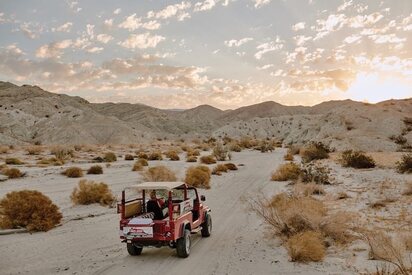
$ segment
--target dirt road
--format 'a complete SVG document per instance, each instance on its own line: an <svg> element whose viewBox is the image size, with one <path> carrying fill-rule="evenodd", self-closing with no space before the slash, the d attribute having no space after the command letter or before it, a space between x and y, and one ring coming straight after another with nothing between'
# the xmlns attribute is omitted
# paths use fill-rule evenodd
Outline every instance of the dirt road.
<svg viewBox="0 0 412 275"><path fill-rule="evenodd" d="M295 264L288 261L287 252L272 239L265 238L266 232L261 220L247 210L247 205L242 198L248 194L253 195L260 191L269 194L281 191L285 185L268 181L271 173L283 160L284 151L279 149L273 153L264 153L248 151L234 154L233 163L244 164L238 171L212 177L212 189L200 192L206 195L206 203L212 208L213 228L212 235L209 239L194 235L192 239L193 244L190 257L186 259L177 258L175 250L168 248L144 248L142 256L132 257L127 254L125 244L120 243L118 235L118 216L114 210L96 206L71 206L68 197L73 187L78 182L54 175L44 176L41 181L36 177L32 178L32 188L38 189L52 198L62 209L66 217L65 222L62 226L45 233L23 234L0 236L0 274L48 274L52 273L71 274L221 274L352 274L339 258L327 258L324 263L303 265ZM118 167L109 168L99 179L111 185L114 192L119 192L123 186L136 181L136 173L130 172L131 164L118 163ZM30 179L23 179L13 185L9 183L4 184L0 192L0 196L13 189L30 188ZM181 177L188 164L182 161L178 162L163 161L162 163L172 167ZM91 212L96 216L75 220L73 218L84 216Z"/></svg>

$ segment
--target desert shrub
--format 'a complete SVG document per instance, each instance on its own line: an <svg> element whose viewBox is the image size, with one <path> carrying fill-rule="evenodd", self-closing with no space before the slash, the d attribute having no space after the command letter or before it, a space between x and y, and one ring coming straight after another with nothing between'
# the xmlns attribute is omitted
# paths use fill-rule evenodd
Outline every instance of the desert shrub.
<svg viewBox="0 0 412 275"><path fill-rule="evenodd" d="M342 245L347 244L353 241L355 237L351 232L350 221L354 220L353 215L347 212L337 212L329 215L323 219L320 225L320 229L323 235L330 238L335 242Z"/></svg>
<svg viewBox="0 0 412 275"><path fill-rule="evenodd" d="M151 167L147 170L141 173L145 181L154 182L166 182L170 181L173 182L177 180L177 178L174 172L168 168L164 166L154 166L156 167Z"/></svg>
<svg viewBox="0 0 412 275"><path fill-rule="evenodd" d="M103 163L104 162L104 158L99 156L98 157L94 157L93 160L93 162L98 163Z"/></svg>
<svg viewBox="0 0 412 275"><path fill-rule="evenodd" d="M139 159L135 162L141 165L142 166L148 166L148 161L145 159Z"/></svg>
<svg viewBox="0 0 412 275"><path fill-rule="evenodd" d="M389 137L391 138L390 139L395 142L395 143L399 145L403 145L407 143L407 139L404 136L400 135L393 135Z"/></svg>
<svg viewBox="0 0 412 275"><path fill-rule="evenodd" d="M243 148L244 148L248 149L253 147L257 145L257 144L256 140L254 140L249 137L243 137L239 140L238 144Z"/></svg>
<svg viewBox="0 0 412 275"><path fill-rule="evenodd" d="M117 161L117 159L116 155L112 152L108 152L104 154L103 160L106 162L113 162Z"/></svg>
<svg viewBox="0 0 412 275"><path fill-rule="evenodd" d="M226 166L228 170L234 170L232 171L237 170L238 170L238 167L233 163L225 163L224 165Z"/></svg>
<svg viewBox="0 0 412 275"><path fill-rule="evenodd" d="M5 161L6 164L11 165L21 165L25 163L20 160L21 159L15 158L6 158Z"/></svg>
<svg viewBox="0 0 412 275"><path fill-rule="evenodd" d="M213 149L213 155L216 159L216 160L220 161L224 161L231 158L229 156L229 151L222 143L218 143Z"/></svg>
<svg viewBox="0 0 412 275"><path fill-rule="evenodd" d="M155 160L161 160L163 159L162 154L160 151L154 151L150 153L148 157L148 160L152 161Z"/></svg>
<svg viewBox="0 0 412 275"><path fill-rule="evenodd" d="M213 168L212 173L214 175L221 175L223 171L223 173L225 173L229 170L228 169L224 164L219 164L217 165Z"/></svg>
<svg viewBox="0 0 412 275"><path fill-rule="evenodd" d="M287 152L284 156L284 160L287 161L293 161L294 159L294 155L288 152L288 154Z"/></svg>
<svg viewBox="0 0 412 275"><path fill-rule="evenodd" d="M262 141L261 140L256 148L256 149L263 153L268 152L273 152L271 151L275 150L275 143L273 141L263 140Z"/></svg>
<svg viewBox="0 0 412 275"><path fill-rule="evenodd" d="M292 261L297 262L317 262L322 261L325 255L325 246L321 235L319 232L311 231L307 231L305 232L299 233L291 237L287 242L287 246L289 255Z"/></svg>
<svg viewBox="0 0 412 275"><path fill-rule="evenodd" d="M359 151L345 150L347 151L342 152L339 160L343 167L351 167L359 169L366 168L373 168L377 165L376 164L372 157L365 155L363 152Z"/></svg>
<svg viewBox="0 0 412 275"><path fill-rule="evenodd" d="M124 158L126 161L130 161L134 160L134 156L130 154L126 154Z"/></svg>
<svg viewBox="0 0 412 275"><path fill-rule="evenodd" d="M200 156L200 151L196 149L188 148L186 152L186 155L187 157L192 156Z"/></svg>
<svg viewBox="0 0 412 275"><path fill-rule="evenodd" d="M7 177L11 179L15 178L19 178L24 176L24 172L23 174L19 169L15 168L6 168L2 170L2 173L7 176Z"/></svg>
<svg viewBox="0 0 412 275"><path fill-rule="evenodd" d="M69 167L71 168L67 168L64 172L63 170L62 174L70 178L76 178L81 177L83 176L83 172L81 168L77 167Z"/></svg>
<svg viewBox="0 0 412 275"><path fill-rule="evenodd" d="M242 148L239 144L235 143L231 143L229 146L229 150L235 152L241 152L242 150Z"/></svg>
<svg viewBox="0 0 412 275"><path fill-rule="evenodd" d="M141 163L137 162L135 162L133 166L132 171L142 171L143 169L143 165Z"/></svg>
<svg viewBox="0 0 412 275"><path fill-rule="evenodd" d="M61 222L62 216L58 208L48 197L37 191L31 190L23 190L21 191L16 191L6 194L6 196L0 200L0 228L14 228L23 227L31 231L48 231Z"/></svg>
<svg viewBox="0 0 412 275"><path fill-rule="evenodd" d="M64 164L63 162L59 160L55 157L51 157L51 158L42 159L37 162L37 164L42 165L47 165L60 166Z"/></svg>
<svg viewBox="0 0 412 275"><path fill-rule="evenodd" d="M4 154L8 153L9 149L9 147L7 146L1 146L0 144L0 154Z"/></svg>
<svg viewBox="0 0 412 275"><path fill-rule="evenodd" d="M58 146L54 146L56 147L51 148L51 154L53 154L57 160L63 163L68 160L72 158L74 155L74 150L71 148L64 147Z"/></svg>
<svg viewBox="0 0 412 275"><path fill-rule="evenodd" d="M311 143L303 147L300 151L301 156L303 161L305 162L309 162L314 160L323 159L329 158L330 148L324 144L320 142L311 142Z"/></svg>
<svg viewBox="0 0 412 275"><path fill-rule="evenodd" d="M302 183L303 182L313 182L317 184L331 184L332 180L330 176L330 169L325 166L322 165L317 163L308 163L304 164L301 170L302 171L301 176Z"/></svg>
<svg viewBox="0 0 412 275"><path fill-rule="evenodd" d="M148 159L148 155L144 152L138 152L137 155L138 158L141 159L146 159L147 160Z"/></svg>
<svg viewBox="0 0 412 275"><path fill-rule="evenodd" d="M324 189L321 185L314 183L296 183L294 187L294 192L299 195L307 196L316 195L323 195L326 193Z"/></svg>
<svg viewBox="0 0 412 275"><path fill-rule="evenodd" d="M102 166L98 165L93 165L95 166L92 166L88 169L87 174L103 174L103 170Z"/></svg>
<svg viewBox="0 0 412 275"><path fill-rule="evenodd" d="M185 182L187 185L192 186L200 188L210 189L210 184L211 172L209 168L208 167L203 165L198 165L200 166L195 166L191 167L186 171Z"/></svg>
<svg viewBox="0 0 412 275"><path fill-rule="evenodd" d="M289 146L287 153L287 154L294 155L298 155L300 151L301 148L299 146L295 145L290 145L292 146Z"/></svg>
<svg viewBox="0 0 412 275"><path fill-rule="evenodd" d="M410 181L405 184L405 188L402 194L406 196L412 196L412 181Z"/></svg>
<svg viewBox="0 0 412 275"><path fill-rule="evenodd" d="M295 163L291 162L292 163L288 163L281 165L273 174L272 172L271 180L274 181L278 181L297 180L301 174L301 170L299 166Z"/></svg>
<svg viewBox="0 0 412 275"><path fill-rule="evenodd" d="M200 162L204 164L214 164L216 163L216 159L213 157L215 156L209 155L205 156L200 157Z"/></svg>
<svg viewBox="0 0 412 275"><path fill-rule="evenodd" d="M195 156L187 156L186 161L187 162L197 162L197 157Z"/></svg>
<svg viewBox="0 0 412 275"><path fill-rule="evenodd" d="M71 195L71 199L74 204L86 205L94 203L98 203L103 206L111 206L115 202L115 198L112 193L107 184L103 183L104 182L99 183L92 181L88 181L84 179L79 182L77 187L74 188Z"/></svg>
<svg viewBox="0 0 412 275"><path fill-rule="evenodd" d="M167 151L165 155L166 155L166 157L170 159L172 161L176 161L180 160L179 156L176 151L172 150L168 150L170 151Z"/></svg>
<svg viewBox="0 0 412 275"><path fill-rule="evenodd" d="M396 163L396 170L400 173L412 173L412 153L408 153L410 154L405 154L403 155L401 160Z"/></svg>
<svg viewBox="0 0 412 275"><path fill-rule="evenodd" d="M39 155L42 151L42 147L38 146L31 146L26 148L27 154L32 155Z"/></svg>

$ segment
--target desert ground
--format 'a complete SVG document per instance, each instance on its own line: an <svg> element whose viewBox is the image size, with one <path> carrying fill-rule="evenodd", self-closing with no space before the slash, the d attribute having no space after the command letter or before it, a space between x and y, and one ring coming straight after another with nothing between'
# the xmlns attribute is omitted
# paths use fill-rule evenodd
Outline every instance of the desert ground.
<svg viewBox="0 0 412 275"><path fill-rule="evenodd" d="M287 182L270 181L271 173L284 163L285 148L276 148L274 152L263 153L253 150L232 153L232 162L239 166L239 170L212 176L210 190L200 190L207 197L206 204L212 208L213 230L210 239L194 235L191 256L186 259L178 258L175 250L168 248L144 248L142 255L134 257L128 255L125 244L121 243L118 235L119 227L119 216L114 208L104 207L97 204L87 205L73 205L69 195L80 180L76 178L68 178L60 174L67 167L76 166L86 170L91 166L91 157L97 153L80 153L71 161L62 166L40 167L34 163L36 157L27 155L21 150L16 149L0 156L5 159L8 155L18 156L27 163L19 169L26 173L25 177L0 182L0 197L11 191L31 189L40 191L46 195L59 207L63 214L63 220L59 226L47 232L3 234L9 231L0 231L0 258L1 274L121 274L138 271L143 274L259 274L368 274L383 262L368 259L368 246L360 238L345 246L331 245L323 262L306 264L291 262L286 249L263 220L250 210L249 200L262 194L269 196L283 192L292 192L294 187ZM377 152L372 155L379 160L377 168L357 170L342 167L335 161L336 155L332 154L331 159L319 161L328 167L334 184L324 186L326 194L314 196L326 204L331 211L347 211L354 214L352 222L358 227L377 228L398 232L410 232L412 224L412 196L403 196L402 191L411 175L396 173L393 168L395 160L400 159L401 153L387 153ZM134 162L123 160L122 156L133 149L119 146L111 148L118 156L118 160L103 168L105 173L98 175L85 175L81 178L107 183L118 199L123 187L144 181L139 173L131 171ZM183 180L186 169L194 164L185 162L184 154L180 153L180 161L149 161L149 167L161 164L170 168ZM387 204L377 210L368 206L373 202L387 198ZM349 196L345 199L338 199L337 195L344 192ZM301 161L297 155L294 162Z"/></svg>

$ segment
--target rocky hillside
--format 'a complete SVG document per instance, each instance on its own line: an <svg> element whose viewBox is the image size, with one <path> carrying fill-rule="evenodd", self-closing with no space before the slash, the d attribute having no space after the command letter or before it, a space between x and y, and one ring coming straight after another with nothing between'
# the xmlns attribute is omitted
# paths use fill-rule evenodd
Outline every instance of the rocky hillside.
<svg viewBox="0 0 412 275"><path fill-rule="evenodd" d="M412 99L387 101L372 105L348 100L326 102L312 107L296 106L286 106L273 102L266 102L233 110L223 111L208 105L202 105L192 109L180 111L163 110L141 104L117 103L92 104L81 98L47 92L36 86L23 85L19 86L6 82L0 82L0 144L30 144L37 141L46 144L70 144L89 143L96 144L119 143L136 143L157 138L204 137L210 136L221 137L227 136L234 137L249 136L259 138L271 137L282 139L287 143L302 143L312 140L322 140L339 149L352 148L367 150L387 150L391 151L408 148L408 144L412 144L412 122L406 118L412 118Z"/></svg>

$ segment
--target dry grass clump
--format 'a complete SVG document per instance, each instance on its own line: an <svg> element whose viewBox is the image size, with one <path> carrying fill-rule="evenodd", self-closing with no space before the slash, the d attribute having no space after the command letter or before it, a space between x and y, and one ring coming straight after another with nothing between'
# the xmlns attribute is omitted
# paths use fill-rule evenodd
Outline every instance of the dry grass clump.
<svg viewBox="0 0 412 275"><path fill-rule="evenodd" d="M287 161L293 161L294 159L294 155L288 152L288 154L287 152L284 156L284 160Z"/></svg>
<svg viewBox="0 0 412 275"><path fill-rule="evenodd" d="M274 151L276 146L277 142L273 140L261 140L258 144L255 149L260 151L261 153L270 152Z"/></svg>
<svg viewBox="0 0 412 275"><path fill-rule="evenodd" d="M214 175L222 175L222 173L226 173L228 170L228 168L223 164L219 164L213 168L212 173Z"/></svg>
<svg viewBox="0 0 412 275"><path fill-rule="evenodd" d="M287 153L287 154L294 155L298 155L300 152L300 148L301 150L300 146L294 145L290 145L292 146L289 146Z"/></svg>
<svg viewBox="0 0 412 275"><path fill-rule="evenodd" d="M81 177L83 176L83 172L81 168L77 167L69 167L71 168L67 168L64 172L63 170L62 175L64 175L70 178L76 178Z"/></svg>
<svg viewBox="0 0 412 275"><path fill-rule="evenodd" d="M74 157L74 150L71 148L64 147L60 146L56 146L51 148L51 154L53 154L57 160L64 164L65 162L73 157Z"/></svg>
<svg viewBox="0 0 412 275"><path fill-rule="evenodd" d="M310 162L312 163L308 163L304 164L301 170L301 175L300 179L304 182L308 183L313 182L317 184L326 184L324 185L332 184L333 178L330 177L330 168L329 168L318 163L316 163Z"/></svg>
<svg viewBox="0 0 412 275"><path fill-rule="evenodd" d="M93 165L95 166L92 166L88 169L87 174L103 174L103 170L102 166L98 165Z"/></svg>
<svg viewBox="0 0 412 275"><path fill-rule="evenodd" d="M233 163L225 163L224 165L226 166L228 170L232 170L233 171L238 170L238 167Z"/></svg>
<svg viewBox="0 0 412 275"><path fill-rule="evenodd" d="M0 146L0 154L4 154L8 153L9 149L9 147L7 146Z"/></svg>
<svg viewBox="0 0 412 275"><path fill-rule="evenodd" d="M116 155L112 152L108 152L104 154L103 160L106 162L113 162L117 161L117 159Z"/></svg>
<svg viewBox="0 0 412 275"><path fill-rule="evenodd" d="M402 194L406 196L412 196L412 181L410 181L405 184L405 189Z"/></svg>
<svg viewBox="0 0 412 275"><path fill-rule="evenodd" d="M6 168L2 170L2 173L10 179L23 177L25 175L19 169L15 168Z"/></svg>
<svg viewBox="0 0 412 275"><path fill-rule="evenodd" d="M130 154L126 154L124 158L126 161L130 161L134 160L134 156Z"/></svg>
<svg viewBox="0 0 412 275"><path fill-rule="evenodd" d="M151 167L147 170L141 173L145 181L152 182L173 182L177 180L177 178L174 172L165 166L154 166L156 167Z"/></svg>
<svg viewBox="0 0 412 275"><path fill-rule="evenodd" d="M161 160L163 159L162 154L160 151L155 151L151 152L148 156L148 160L152 161L155 160Z"/></svg>
<svg viewBox="0 0 412 275"><path fill-rule="evenodd" d="M304 162L309 162L314 160L325 159L329 158L330 148L324 144L320 142L311 142L311 143L305 146L300 150L300 154Z"/></svg>
<svg viewBox="0 0 412 275"><path fill-rule="evenodd" d="M168 159L169 157L169 160L173 161L177 161L181 159L180 158L178 154L175 150L170 150L166 152L165 155Z"/></svg>
<svg viewBox="0 0 412 275"><path fill-rule="evenodd" d="M319 232L311 231L304 231L306 232L299 233L293 236L287 241L287 245L289 256L291 257L291 261L296 262L317 262L322 261L325 255L325 251L326 249L321 235Z"/></svg>
<svg viewBox="0 0 412 275"><path fill-rule="evenodd" d="M112 193L107 184L103 183L104 182L99 183L92 181L88 181L84 179L79 182L77 187L74 188L71 195L71 199L74 204L89 205L87 204L98 203L103 206L111 206L115 202L115 198Z"/></svg>
<svg viewBox="0 0 412 275"><path fill-rule="evenodd" d="M195 156L187 156L186 158L186 162L197 162L197 157Z"/></svg>
<svg viewBox="0 0 412 275"><path fill-rule="evenodd" d="M135 162L133 166L132 171L142 171L143 169L143 165L141 163L137 162Z"/></svg>
<svg viewBox="0 0 412 275"><path fill-rule="evenodd" d="M402 173L408 173L408 174L412 173L412 153L408 153L410 154L404 154L402 157L401 161L396 162L396 168L397 172Z"/></svg>
<svg viewBox="0 0 412 275"><path fill-rule="evenodd" d="M345 150L347 151L342 152L339 161L342 165L344 167L350 167L359 169L368 168L373 168L377 165L376 164L372 157L365 155L363 152L359 151Z"/></svg>
<svg viewBox="0 0 412 275"><path fill-rule="evenodd" d="M296 183L294 187L294 192L299 195L307 196L316 195L325 195L325 193L326 193L324 189L321 185L314 183Z"/></svg>
<svg viewBox="0 0 412 275"><path fill-rule="evenodd" d="M200 162L204 164L215 164L217 162L215 158L213 157L215 156L209 155L205 156L200 157Z"/></svg>
<svg viewBox="0 0 412 275"><path fill-rule="evenodd" d="M139 159L143 159L147 160L148 159L148 155L144 152L137 152L137 156Z"/></svg>
<svg viewBox="0 0 412 275"><path fill-rule="evenodd" d="M229 146L229 150L233 152L241 152L242 150L242 148L239 144L235 143L231 143Z"/></svg>
<svg viewBox="0 0 412 275"><path fill-rule="evenodd" d="M351 229L347 221L354 220L355 216L353 214L346 212L336 212L338 213L331 214L325 217L322 221L320 225L320 229L324 236L331 238L335 242L339 244L344 245L352 242L355 238L353 234L351 234L350 229Z"/></svg>
<svg viewBox="0 0 412 275"><path fill-rule="evenodd" d="M6 158L5 161L6 164L11 165L20 165L24 164L24 162L17 158Z"/></svg>
<svg viewBox="0 0 412 275"><path fill-rule="evenodd" d="M30 155L39 155L43 150L41 146L30 146L26 148L27 154Z"/></svg>
<svg viewBox="0 0 412 275"><path fill-rule="evenodd" d="M194 166L189 168L186 172L185 183L191 186L197 187L200 188L210 189L210 185L211 173L210 169L207 166L201 165L197 166Z"/></svg>
<svg viewBox="0 0 412 275"><path fill-rule="evenodd" d="M274 181L278 181L297 180L301 174L301 170L299 166L295 163L291 162L292 163L288 163L281 165L273 174L272 172L271 180Z"/></svg>
<svg viewBox="0 0 412 275"><path fill-rule="evenodd" d="M141 164L143 166L148 166L148 161L145 159L139 159L135 162Z"/></svg>
<svg viewBox="0 0 412 275"><path fill-rule="evenodd" d="M196 149L188 148L186 151L186 155L187 157L194 156L200 156L200 151Z"/></svg>
<svg viewBox="0 0 412 275"><path fill-rule="evenodd" d="M213 149L213 153L212 154L216 159L216 160L220 161L224 161L231 158L229 151L222 143L218 143Z"/></svg>
<svg viewBox="0 0 412 275"><path fill-rule="evenodd" d="M16 191L6 194L6 196L0 200L0 227L5 229L10 228L16 228L23 227L31 231L48 231L60 223L62 216L58 208L48 197L37 191L31 190L24 190L20 191Z"/></svg>
<svg viewBox="0 0 412 275"><path fill-rule="evenodd" d="M64 164L63 162L54 157L52 157L50 158L42 159L37 162L38 165L47 165L60 166Z"/></svg>

